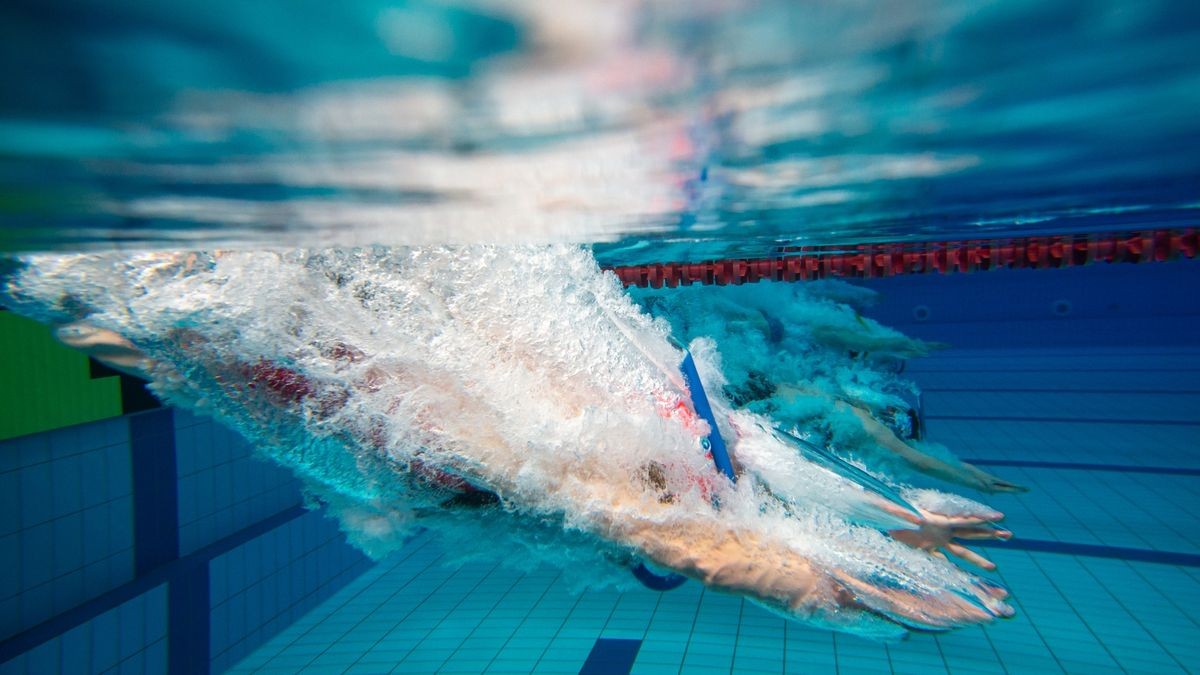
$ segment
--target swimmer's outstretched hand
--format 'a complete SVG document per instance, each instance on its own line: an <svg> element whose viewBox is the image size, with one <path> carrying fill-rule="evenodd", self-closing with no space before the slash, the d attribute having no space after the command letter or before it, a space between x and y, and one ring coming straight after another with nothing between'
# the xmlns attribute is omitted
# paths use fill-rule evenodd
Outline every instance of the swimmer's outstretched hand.
<svg viewBox="0 0 1200 675"><path fill-rule="evenodd" d="M986 493L1019 493L1028 492L1030 488L1004 480L968 463L963 463L964 484Z"/></svg>
<svg viewBox="0 0 1200 675"><path fill-rule="evenodd" d="M946 558L947 553L988 571L996 569L996 564L954 540L1009 540L1013 532L994 526L1005 517L1002 513L994 511L967 515L946 515L919 509L923 517L917 530L894 530L889 533L896 540L918 549L924 550L937 557Z"/></svg>
<svg viewBox="0 0 1200 675"><path fill-rule="evenodd" d="M863 408L838 404L844 408L848 407L861 422L865 431L883 448L892 452L918 471L945 481L972 488L986 493L1025 492L1028 488L1003 480L968 463L953 462L937 457L909 444L897 437L893 431L874 418L869 411Z"/></svg>

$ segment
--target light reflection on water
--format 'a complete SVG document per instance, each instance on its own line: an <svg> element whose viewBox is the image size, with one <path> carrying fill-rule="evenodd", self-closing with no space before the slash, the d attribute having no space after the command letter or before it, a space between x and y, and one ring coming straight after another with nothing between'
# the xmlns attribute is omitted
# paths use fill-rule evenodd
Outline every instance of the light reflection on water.
<svg viewBox="0 0 1200 675"><path fill-rule="evenodd" d="M167 246L552 241L594 242L601 260L627 262L762 254L780 243L883 241L1000 233L1061 232L1197 225L1200 196L1200 56L1200 12L1189 3L725 2L364 2L333 8L325 3L161 5L138 0L92 3L8 3L0 13L0 50L9 64L0 101L0 247Z"/></svg>

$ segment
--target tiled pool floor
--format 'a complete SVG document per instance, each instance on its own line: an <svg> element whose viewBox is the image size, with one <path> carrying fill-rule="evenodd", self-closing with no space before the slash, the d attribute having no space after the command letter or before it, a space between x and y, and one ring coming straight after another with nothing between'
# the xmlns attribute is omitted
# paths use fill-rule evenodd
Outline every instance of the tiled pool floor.
<svg viewBox="0 0 1200 675"><path fill-rule="evenodd" d="M1160 351L1073 353L952 352L914 364L909 374L925 386L931 436L967 457L993 463L990 470L1034 488L1027 494L985 499L1005 512L1019 539L986 551L1000 566L996 576L1012 590L1018 616L995 625L939 635L916 635L901 644L885 645L793 624L732 596L711 592L693 581L668 594L649 591L572 593L551 569L523 575L489 564L442 565L443 553L428 536L418 536L405 549L376 566L239 663L234 672L415 672L611 672L635 648L632 673L1120 673L1167 673L1200 671L1200 415L1195 404L1198 352L1176 349ZM1143 378L1159 368L1164 378Z"/></svg>

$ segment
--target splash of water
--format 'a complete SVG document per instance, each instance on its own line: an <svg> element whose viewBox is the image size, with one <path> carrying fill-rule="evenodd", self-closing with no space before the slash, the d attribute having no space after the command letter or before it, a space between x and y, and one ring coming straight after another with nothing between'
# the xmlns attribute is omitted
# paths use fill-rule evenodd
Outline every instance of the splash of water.
<svg viewBox="0 0 1200 675"><path fill-rule="evenodd" d="M556 564L572 574L611 582L635 555L753 600L795 619L878 637L895 637L909 628L942 629L989 620L1008 611L977 578L887 537L877 526L895 520L878 494L848 476L811 461L769 432L770 422L713 397L721 433L760 467L773 465L786 480L762 481L763 472L734 484L717 475L696 441L710 430L689 411L686 394L662 364L679 362L666 322L650 318L580 247L449 247L27 256L3 287L9 307L55 325L78 321L119 334L147 359L144 366L156 392L172 403L213 414L251 438L268 458L293 468L306 482L313 500L327 505L353 541L377 557L399 547L413 527L428 526L466 555L505 556L512 565ZM498 505L472 509L453 505L463 482L498 495ZM719 380L719 358L709 344L695 344L702 374Z"/></svg>

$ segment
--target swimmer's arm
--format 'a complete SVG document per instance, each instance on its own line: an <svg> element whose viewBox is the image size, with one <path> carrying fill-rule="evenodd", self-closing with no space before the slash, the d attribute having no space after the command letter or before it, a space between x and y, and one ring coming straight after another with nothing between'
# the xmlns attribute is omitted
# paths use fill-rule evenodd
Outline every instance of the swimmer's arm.
<svg viewBox="0 0 1200 675"><path fill-rule="evenodd" d="M879 422L865 409L839 401L834 406L839 410L848 410L856 416L869 436L882 447L897 455L915 468L925 473L954 482L959 482L951 478L954 474L954 467L943 461L921 452L903 442L886 426Z"/></svg>
<svg viewBox="0 0 1200 675"><path fill-rule="evenodd" d="M865 431L883 448L892 452L917 470L930 476L990 493L1001 492L1018 492L1027 490L1020 486L1001 479L966 463L955 465L922 452L903 442L887 427L876 420L864 409L841 402L835 404L839 410L849 409L861 422Z"/></svg>
<svg viewBox="0 0 1200 675"><path fill-rule="evenodd" d="M820 617L850 626L859 621L883 621L901 626L943 628L986 621L1012 613L1002 601L988 596L990 590L981 588L973 600L953 594L924 594L882 587L847 570L820 568L782 540L776 539L770 534L736 529L719 519L683 517L663 524L647 518L610 523L609 538L630 543L656 562L721 590L739 593L803 619Z"/></svg>

